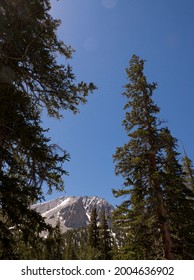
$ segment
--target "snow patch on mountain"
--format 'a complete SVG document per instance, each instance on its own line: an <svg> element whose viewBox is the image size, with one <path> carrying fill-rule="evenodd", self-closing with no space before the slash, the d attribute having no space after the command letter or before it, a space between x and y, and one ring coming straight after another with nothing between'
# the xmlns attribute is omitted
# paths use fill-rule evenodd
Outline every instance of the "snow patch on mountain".
<svg viewBox="0 0 194 280"><path fill-rule="evenodd" d="M108 218L109 225L111 226L111 217L114 207L105 200L96 196L66 196L58 198L52 200L34 205L32 205L32 209L34 209L40 213L45 219L47 223L51 224L54 227L59 220L62 232L66 231L67 229L85 227L87 226L90 220L92 209L96 208L100 220L100 218L104 209Z"/></svg>

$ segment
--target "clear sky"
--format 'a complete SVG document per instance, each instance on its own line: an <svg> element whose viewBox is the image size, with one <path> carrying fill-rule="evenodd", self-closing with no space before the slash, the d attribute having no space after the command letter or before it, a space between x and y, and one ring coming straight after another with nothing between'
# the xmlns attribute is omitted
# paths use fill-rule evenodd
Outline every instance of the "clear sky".
<svg viewBox="0 0 194 280"><path fill-rule="evenodd" d="M65 184L65 192L59 193L53 192L52 196L46 196L47 200L64 195L98 195L114 205L119 204L120 200L114 198L111 189L122 187L123 179L115 176L112 155L118 146L122 146L128 139L122 125L124 115L123 106L126 100L121 94L123 90L122 86L128 83L125 70L132 55L135 54L146 60L145 72L149 82L158 82L158 88L154 94L154 100L161 109L160 118L165 120L174 137L183 142L189 157L194 160L194 27L194 0L188 0L58 0L52 0L52 16L62 20L58 33L60 39L75 49L73 59L69 62L72 66L78 81L94 82L98 89L88 99L88 103L80 108L80 114L74 115L69 112L64 112L64 118L58 121L44 117L44 126L50 128L51 141L58 144L70 153L72 159L64 166L70 175L64 178Z"/></svg>

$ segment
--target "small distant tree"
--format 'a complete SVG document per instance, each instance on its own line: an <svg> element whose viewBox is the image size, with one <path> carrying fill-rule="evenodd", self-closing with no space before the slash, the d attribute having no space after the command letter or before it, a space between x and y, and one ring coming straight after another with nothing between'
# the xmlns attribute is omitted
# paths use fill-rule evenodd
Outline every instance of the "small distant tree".
<svg viewBox="0 0 194 280"><path fill-rule="evenodd" d="M97 209L95 208L93 208L91 214L90 222L88 226L88 238L89 246L93 248L98 249L99 247L99 230L98 221L99 223L98 218Z"/></svg>
<svg viewBox="0 0 194 280"><path fill-rule="evenodd" d="M63 237L65 241L64 258L64 259L69 260L73 260L77 259L77 252L78 254L77 249L79 248L76 248L76 241L75 234L74 230L68 230L68 231L64 233Z"/></svg>
<svg viewBox="0 0 194 280"><path fill-rule="evenodd" d="M103 210L102 213L101 222L99 228L99 247L101 254L101 258L105 260L110 260L112 257L112 240L110 231L107 220L105 212L105 210Z"/></svg>
<svg viewBox="0 0 194 280"><path fill-rule="evenodd" d="M60 225L60 221L57 221L57 222L56 226L49 231L48 236L46 236L44 241L45 245L45 257L43 258L50 260L60 260L64 259L64 248L65 246L63 237L61 232Z"/></svg>

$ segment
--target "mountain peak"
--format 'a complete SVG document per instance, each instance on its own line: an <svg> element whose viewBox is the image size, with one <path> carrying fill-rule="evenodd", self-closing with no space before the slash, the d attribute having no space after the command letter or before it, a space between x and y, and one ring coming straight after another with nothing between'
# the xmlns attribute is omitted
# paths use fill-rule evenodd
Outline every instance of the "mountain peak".
<svg viewBox="0 0 194 280"><path fill-rule="evenodd" d="M45 216L45 221L53 226L55 226L58 221L60 221L61 228L62 232L66 231L68 229L86 227L90 220L90 216L92 211L92 209L96 208L100 218L103 210L105 210L107 217L111 217L112 212L115 208L105 200L97 196L64 196L52 200L34 205L32 205L32 209L34 209L40 213L44 218ZM111 218L108 219L109 225L111 225Z"/></svg>

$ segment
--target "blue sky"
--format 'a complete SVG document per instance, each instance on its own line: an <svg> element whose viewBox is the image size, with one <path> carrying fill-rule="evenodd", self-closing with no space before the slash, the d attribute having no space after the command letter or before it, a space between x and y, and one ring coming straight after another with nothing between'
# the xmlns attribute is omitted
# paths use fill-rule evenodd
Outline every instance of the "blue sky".
<svg viewBox="0 0 194 280"><path fill-rule="evenodd" d="M64 112L64 118L59 121L44 117L44 126L50 128L49 134L54 142L58 144L69 152L72 160L63 167L71 174L64 178L65 184L65 192L59 193L55 192L50 196L46 196L46 200L65 195L97 195L104 198L114 205L119 204L120 200L114 198L111 189L122 187L123 179L115 176L112 155L118 147L129 141L122 125L124 117L123 107L126 101L122 94L124 85L128 82L125 71L131 56L135 54L146 60L145 72L149 82L158 82L158 88L155 92L154 97L155 102L161 109L160 118L165 120L174 137L183 142L189 157L194 160L194 107L194 0L74 0L52 0L52 17L61 19L62 22L57 34L67 45L71 45L74 49L73 59L69 62L72 66L78 82L82 80L88 82L93 82L99 88L88 99L88 103L80 107L80 113L76 116L69 112ZM67 61L60 60L61 64Z"/></svg>

